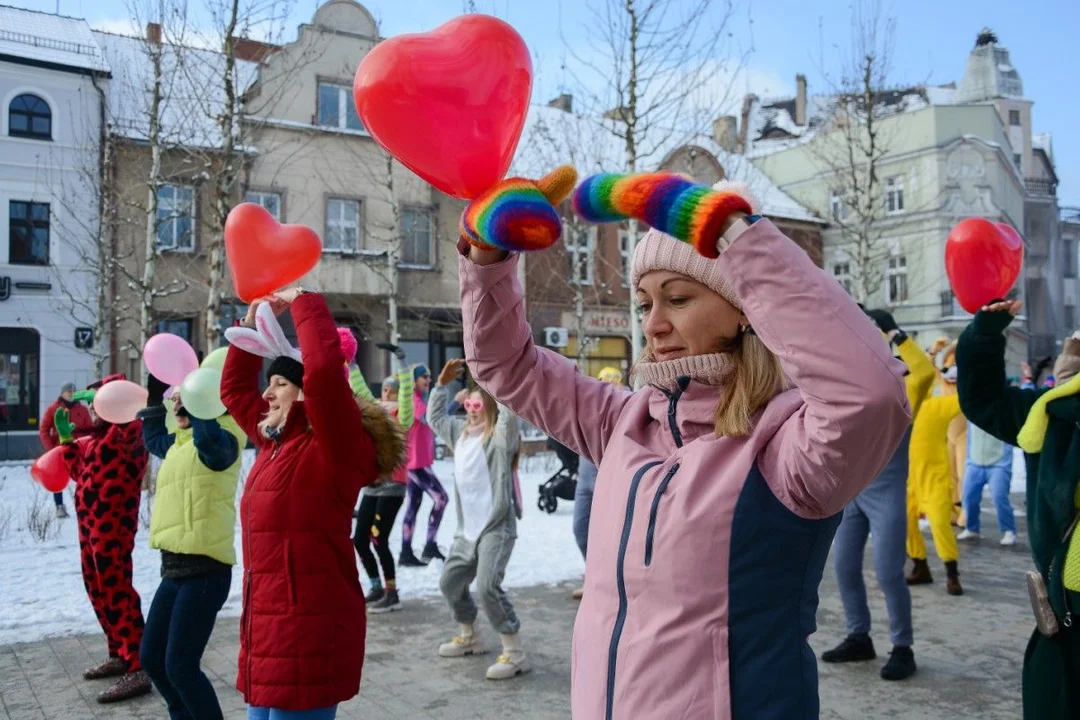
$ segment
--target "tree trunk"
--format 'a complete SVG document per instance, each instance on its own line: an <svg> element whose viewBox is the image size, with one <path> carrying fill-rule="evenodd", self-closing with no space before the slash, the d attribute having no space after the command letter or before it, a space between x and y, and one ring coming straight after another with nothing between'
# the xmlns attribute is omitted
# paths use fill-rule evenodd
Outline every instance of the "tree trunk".
<svg viewBox="0 0 1080 720"><path fill-rule="evenodd" d="M581 257L580 234L572 230L571 234L573 238L573 247L571 259L571 286L574 292L575 306L575 334L577 350L577 362L580 370L585 374L585 364L587 357L587 349L588 339L586 335L586 327L584 317L584 295L581 284ZM588 249L588 243L586 239L586 249Z"/></svg>
<svg viewBox="0 0 1080 720"><path fill-rule="evenodd" d="M94 329L96 349L94 353L95 365L95 376L100 378L106 375L105 368L109 358L107 339L110 335L114 313L110 299L114 281L114 254L112 250L112 242L114 202L111 182L114 159L113 134L106 128L102 129L102 166L100 178L101 208L98 226L97 251L97 311Z"/></svg>
<svg viewBox="0 0 1080 720"><path fill-rule="evenodd" d="M636 173L637 150L636 133L638 122L638 75L639 69L638 44L640 37L639 22L635 0L626 0L625 8L629 17L629 30L628 41L629 58L627 92L627 101L623 116L626 123L626 173ZM633 288L630 288L629 306L631 334L631 352L630 365L632 366L643 353L645 345L643 331L637 311ZM636 219L630 219L628 226L629 241L628 247L631 264L635 253L638 237L638 224Z"/></svg>
<svg viewBox="0 0 1080 720"><path fill-rule="evenodd" d="M154 315L154 298L155 268L158 249L157 242L158 220L158 193L161 177L161 128L160 115L163 96L162 83L163 77L162 48L160 44L148 42L149 53L152 66L153 79L148 138L151 151L151 166L147 184L148 186L144 251L145 256L141 287L139 353L153 333Z"/></svg>

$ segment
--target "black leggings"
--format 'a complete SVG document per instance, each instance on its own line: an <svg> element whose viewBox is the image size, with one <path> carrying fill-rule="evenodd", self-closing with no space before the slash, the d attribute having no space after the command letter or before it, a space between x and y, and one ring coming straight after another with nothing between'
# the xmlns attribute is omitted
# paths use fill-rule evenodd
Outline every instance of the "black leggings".
<svg viewBox="0 0 1080 720"><path fill-rule="evenodd" d="M379 566L381 564L385 581L395 581L395 566L392 552L389 547L389 536L397 515L403 504L405 498L400 496L380 497L372 497L365 494L361 498L354 537L354 545L368 577L375 579L379 578Z"/></svg>

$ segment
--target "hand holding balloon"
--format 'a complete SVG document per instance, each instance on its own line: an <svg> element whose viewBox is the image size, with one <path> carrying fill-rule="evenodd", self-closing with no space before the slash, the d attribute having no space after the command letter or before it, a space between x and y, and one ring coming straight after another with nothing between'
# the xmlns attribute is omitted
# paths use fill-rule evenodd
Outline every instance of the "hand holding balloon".
<svg viewBox="0 0 1080 720"><path fill-rule="evenodd" d="M322 254L322 244L317 234L309 228L301 225L282 225L262 206L252 203L241 203L232 209L227 218L224 231L227 258L237 296L247 302L267 295L280 288L301 278L316 266Z"/></svg>
<svg viewBox="0 0 1080 720"><path fill-rule="evenodd" d="M946 272L956 298L966 311L974 313L995 299L1004 297L1012 287L1020 273L1023 261L1023 241L1012 227L1002 223L994 223L981 218L968 218L957 225L947 239L945 251Z"/></svg>

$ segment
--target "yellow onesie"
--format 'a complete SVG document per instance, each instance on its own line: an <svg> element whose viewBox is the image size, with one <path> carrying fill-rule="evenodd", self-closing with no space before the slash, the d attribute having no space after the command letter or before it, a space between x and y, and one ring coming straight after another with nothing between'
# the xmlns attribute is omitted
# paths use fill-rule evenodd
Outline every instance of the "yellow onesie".
<svg viewBox="0 0 1080 720"><path fill-rule="evenodd" d="M919 514L924 513L929 521L936 550L943 563L958 560L958 548L951 524L953 505L952 460L949 453L948 434L949 425L960 413L959 397L954 390L952 394L926 398L913 424L909 456L907 553L913 559L926 560L927 550L918 522Z"/></svg>

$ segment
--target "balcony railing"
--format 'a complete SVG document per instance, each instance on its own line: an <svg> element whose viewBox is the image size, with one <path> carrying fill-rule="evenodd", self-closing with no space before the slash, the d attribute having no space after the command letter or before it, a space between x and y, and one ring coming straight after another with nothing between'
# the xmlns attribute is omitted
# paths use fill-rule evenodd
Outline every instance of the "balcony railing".
<svg viewBox="0 0 1080 720"><path fill-rule="evenodd" d="M1061 207L1059 210L1059 218L1062 223L1073 223L1080 224L1080 207Z"/></svg>
<svg viewBox="0 0 1080 720"><path fill-rule="evenodd" d="M1056 181L1040 178L1025 178L1025 184L1028 192L1033 195L1052 196L1056 196Z"/></svg>

